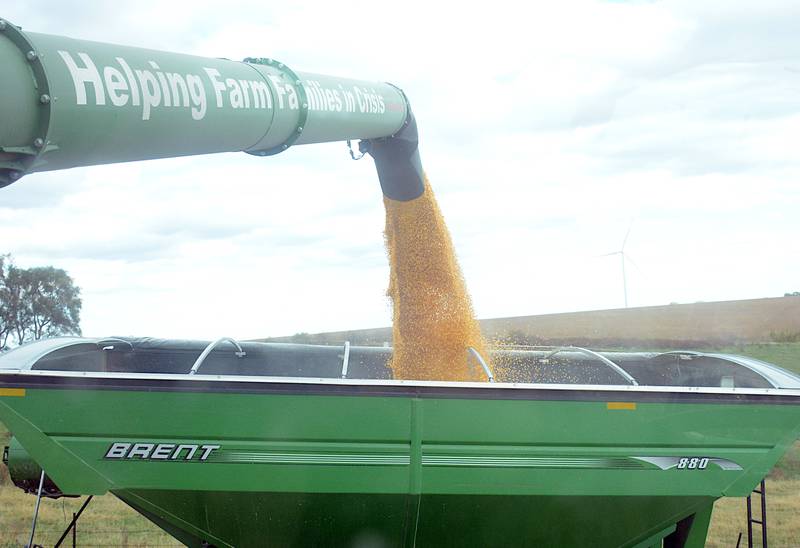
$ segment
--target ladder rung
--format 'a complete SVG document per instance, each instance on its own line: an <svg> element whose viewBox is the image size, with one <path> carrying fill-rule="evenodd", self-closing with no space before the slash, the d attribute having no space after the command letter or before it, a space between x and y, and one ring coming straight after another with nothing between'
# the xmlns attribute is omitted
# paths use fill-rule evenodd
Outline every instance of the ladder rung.
<svg viewBox="0 0 800 548"><path fill-rule="evenodd" d="M762 524L764 523L760 520L755 519L751 519L752 524L753 523Z"/></svg>
<svg viewBox="0 0 800 548"><path fill-rule="evenodd" d="M757 489L756 488L753 492L753 493L762 494L763 494L763 492Z"/></svg>

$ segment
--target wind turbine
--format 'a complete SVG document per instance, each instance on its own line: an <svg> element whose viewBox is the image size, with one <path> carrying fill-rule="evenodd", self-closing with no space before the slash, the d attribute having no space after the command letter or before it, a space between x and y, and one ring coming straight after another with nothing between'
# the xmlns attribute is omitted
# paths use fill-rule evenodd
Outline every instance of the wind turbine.
<svg viewBox="0 0 800 548"><path fill-rule="evenodd" d="M625 308L629 307L628 306L627 284L626 269L626 260L635 265L635 262L625 254L625 247L632 228L633 221L632 219L624 238L620 250L598 256L603 257L619 255L621 260L622 277L623 281L624 298Z"/></svg>

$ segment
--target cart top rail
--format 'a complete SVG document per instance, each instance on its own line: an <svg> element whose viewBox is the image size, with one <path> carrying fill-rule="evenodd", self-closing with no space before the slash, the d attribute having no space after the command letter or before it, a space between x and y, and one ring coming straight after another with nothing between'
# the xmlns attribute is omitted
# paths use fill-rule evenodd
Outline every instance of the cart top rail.
<svg viewBox="0 0 800 548"><path fill-rule="evenodd" d="M360 346L350 344L324 345L260 342L218 343L206 341L123 337L101 338L59 337L26 344L0 356L0 370L65 371L95 373L137 373L188 374L202 356L202 375L246 376L389 380L393 378L389 363L392 353L392 347ZM771 364L747 357L690 351L655 352L593 351L582 348L566 347L521 347L497 348L486 356L496 382L605 385L800 389L800 377Z"/></svg>

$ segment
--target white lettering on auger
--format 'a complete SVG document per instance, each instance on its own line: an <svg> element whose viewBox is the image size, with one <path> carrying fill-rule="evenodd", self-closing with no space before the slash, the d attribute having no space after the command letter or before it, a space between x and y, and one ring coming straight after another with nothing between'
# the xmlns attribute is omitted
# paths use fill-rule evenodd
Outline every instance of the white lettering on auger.
<svg viewBox="0 0 800 548"><path fill-rule="evenodd" d="M122 57L115 57L116 66L99 66L85 51L74 54L59 49L58 54L64 62L72 78L77 104L120 107L141 107L141 120L150 120L160 109L184 108L189 110L194 121L204 119L208 111L207 83L213 91L213 103L218 108L249 109L273 109L273 92L279 99L279 108L299 109L299 101L295 87L278 81L274 83L274 93L265 80L234 79L225 77L216 68L202 67L205 78L199 74L165 71L157 61L149 60L146 67L133 67Z"/></svg>
<svg viewBox="0 0 800 548"><path fill-rule="evenodd" d="M71 53L60 49L59 53L72 78L77 104L118 107L140 107L142 120L148 121L162 111L174 109L188 109L193 120L203 120L207 114L209 107L237 109L282 109L297 110L301 108L297 84L290 82L280 74L268 73L261 79L248 79L228 77L214 67L199 67L200 74L173 72L166 69L166 62L147 61L144 67L133 66L123 57L114 57L115 65L103 66L97 63L85 52ZM318 80L307 80L301 83L306 96L304 107L311 111L321 111L379 115L386 112L386 104L383 95L371 87L335 83L324 86Z"/></svg>
<svg viewBox="0 0 800 548"><path fill-rule="evenodd" d="M349 89L340 84L335 88L325 87L317 80L307 80L303 84L308 99L309 111L324 111L369 114L383 114L386 110L385 102L383 96L372 88L367 88L355 86Z"/></svg>
<svg viewBox="0 0 800 548"><path fill-rule="evenodd" d="M207 110L207 103L205 91L200 77L196 75L187 74L186 79L193 105L191 112L194 120L200 120L204 118Z"/></svg>
<svg viewBox="0 0 800 548"><path fill-rule="evenodd" d="M221 81L221 77L220 73L216 69L210 68L206 68L204 69L212 83L213 88L215 92L216 98L216 105L219 109L223 106L222 97L222 93L226 90L225 85Z"/></svg>
<svg viewBox="0 0 800 548"><path fill-rule="evenodd" d="M60 51L58 52L64 61L73 79L75 90L77 103L81 105L87 105L87 91L86 84L92 84L94 91L96 105L105 105L105 94L99 72L90 57L85 53L77 53L85 67L80 68L67 51Z"/></svg>
<svg viewBox="0 0 800 548"><path fill-rule="evenodd" d="M129 97L128 86L122 73L114 67L108 66L104 68L104 78L107 91L113 105L118 106L123 106L128 103Z"/></svg>

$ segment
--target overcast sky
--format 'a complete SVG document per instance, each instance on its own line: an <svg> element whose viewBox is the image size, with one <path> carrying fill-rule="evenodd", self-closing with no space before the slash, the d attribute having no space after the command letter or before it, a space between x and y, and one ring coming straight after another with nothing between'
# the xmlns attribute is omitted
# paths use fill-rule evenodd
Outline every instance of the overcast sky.
<svg viewBox="0 0 800 548"><path fill-rule="evenodd" d="M800 4L796 0L747 2L718 1L634 2L280 2L45 1L4 1L1 16L31 31L231 59L257 55L278 58L297 70L393 82L407 91L420 126L422 159L451 231L479 318L623 307L620 256L599 256L619 250L629 226L628 300L631 306L778 296L800 289L800 152ZM372 159L352 162L343 143L295 147L267 160L235 153L32 174L0 191L0 253L12 253L20 266L52 265L66 269L82 289L84 334L208 338L224 335L245 338L379 326L390 324L381 196Z"/></svg>

